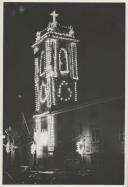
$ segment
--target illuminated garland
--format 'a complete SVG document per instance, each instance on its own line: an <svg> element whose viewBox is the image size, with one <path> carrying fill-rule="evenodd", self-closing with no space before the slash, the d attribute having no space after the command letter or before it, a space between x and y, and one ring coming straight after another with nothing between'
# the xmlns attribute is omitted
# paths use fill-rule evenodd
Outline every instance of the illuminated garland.
<svg viewBox="0 0 128 187"><path fill-rule="evenodd" d="M69 96L66 98L61 97L62 87L64 86L68 86L68 83L66 81L62 81L60 85L59 86L58 92L57 95L60 99L62 101L66 101L66 102L70 100L72 96L72 92L70 87L67 88L68 92L69 92Z"/></svg>
<svg viewBox="0 0 128 187"><path fill-rule="evenodd" d="M51 32L49 33L54 34L60 36L71 37L70 34L61 33L55 32Z"/></svg>
<svg viewBox="0 0 128 187"><path fill-rule="evenodd" d="M66 37L56 36L54 35L51 37L56 39L61 39L61 40L73 41L73 42L78 42L78 40L75 39L72 39L72 38L65 38ZM62 36L63 36L63 35Z"/></svg>
<svg viewBox="0 0 128 187"><path fill-rule="evenodd" d="M38 58L35 58L35 99L36 107L36 111L39 111L40 106L39 103L39 79L38 75L39 71L38 64Z"/></svg>
<svg viewBox="0 0 128 187"><path fill-rule="evenodd" d="M74 43L71 43L71 48L72 60L72 70L73 80L75 78L74 65L75 67L74 54Z"/></svg>
<svg viewBox="0 0 128 187"><path fill-rule="evenodd" d="M55 92L55 82L53 77L52 79L52 104L55 105L56 105L56 101Z"/></svg>
<svg viewBox="0 0 128 187"><path fill-rule="evenodd" d="M69 67L70 77L73 78L72 71L72 60L71 47L71 43L69 46L69 55L70 53L69 58Z"/></svg>
<svg viewBox="0 0 128 187"><path fill-rule="evenodd" d="M78 69L77 56L77 50L76 43L74 43L74 54L75 60L74 58L75 62L74 60L75 64L74 63L75 67L76 73L75 71L76 75L75 78L78 79Z"/></svg>
<svg viewBox="0 0 128 187"><path fill-rule="evenodd" d="M35 119L36 125L36 131L41 131L41 117L40 119L39 117ZM38 136L37 135L37 137L38 137Z"/></svg>
<svg viewBox="0 0 128 187"><path fill-rule="evenodd" d="M18 149L18 146L16 146L12 143L9 141L5 144L3 144L6 149L7 154L8 153L13 152L17 149Z"/></svg>
<svg viewBox="0 0 128 187"><path fill-rule="evenodd" d="M42 36L41 37L39 41L35 41L37 42L33 45L32 46L33 48L41 43L49 34L48 32L46 33Z"/></svg>
<svg viewBox="0 0 128 187"><path fill-rule="evenodd" d="M47 96L46 86L43 81L40 87L40 101L41 103L45 103L46 101L46 94ZM45 93L44 92L45 96L42 100L42 92L44 86L44 91Z"/></svg>
<svg viewBox="0 0 128 187"><path fill-rule="evenodd" d="M48 133L46 129L42 129L40 135L39 141L42 146L46 146L48 143Z"/></svg>
<svg viewBox="0 0 128 187"><path fill-rule="evenodd" d="M55 66L54 64L55 69L54 70L55 76L56 78L58 74L57 71L57 40L53 40L55 41L54 46L55 51L54 60Z"/></svg>
<svg viewBox="0 0 128 187"><path fill-rule="evenodd" d="M45 45L46 51L46 62L43 62L46 64L46 72L47 84L45 88L45 92L47 96L47 107L50 108L51 106L51 104L56 105L55 96L55 88L54 81L53 79L48 79L48 77L50 78L51 76L53 77L57 71L57 63L56 65L57 59L56 59L57 57L56 40L54 39L48 39L46 42L46 47ZM36 57L35 62L35 79L36 105L36 111L39 111L40 106L39 104L39 100L40 98L40 102L43 103L46 101L46 96L43 100L42 97L42 85L39 92L39 87L38 83L39 79L38 74L39 70L38 65L38 60ZM68 73L69 71L68 59L67 52L65 48L61 48L59 52L59 69L62 75L63 74ZM78 79L78 75L77 60L77 50L76 45L75 43L71 43L71 60L72 78L74 79ZM68 101L70 100L72 96L72 92L69 86L68 90L69 92L69 97L65 98L61 97L61 90L64 83L62 82L59 88L57 96L59 97L61 101ZM61 54L63 50L65 56L66 70L64 71L61 70L61 63L62 65L61 58ZM52 44L53 42L54 52L55 52L54 57L54 74L51 68L51 54ZM40 75L42 75L41 68L44 51L43 51L41 55L40 64ZM75 101L77 101L77 85L75 82ZM51 93L52 90L52 95ZM44 60L45 61L45 57Z"/></svg>
<svg viewBox="0 0 128 187"><path fill-rule="evenodd" d="M54 127L55 123L54 120L54 116L49 114L50 115L47 115L48 129L48 151L53 152L54 151L55 141L55 125Z"/></svg>
<svg viewBox="0 0 128 187"><path fill-rule="evenodd" d="M39 50L38 46L37 48L36 46L34 49L34 54L36 54Z"/></svg>
<svg viewBox="0 0 128 187"><path fill-rule="evenodd" d="M48 137L46 129L41 129L41 117L40 119L39 117L35 119L36 126L34 130L34 137L33 135L34 139L34 143L32 145L31 150L31 154L34 154L35 150L36 152L37 158L42 158L43 154L43 147L47 145L48 143Z"/></svg>
<svg viewBox="0 0 128 187"><path fill-rule="evenodd" d="M68 62L68 57L67 52L65 48L61 48L59 52L59 69L62 75L63 74L69 73ZM62 71L61 68L61 67L63 63L61 60L61 54L63 51L66 59L66 70Z"/></svg>
<svg viewBox="0 0 128 187"><path fill-rule="evenodd" d="M69 29L71 27L69 26L64 25L66 26L62 25L61 25L58 23L59 26L63 28Z"/></svg>
<svg viewBox="0 0 128 187"><path fill-rule="evenodd" d="M92 145L92 141L90 136L86 136L82 137L76 144L76 148L77 146L76 152L77 152L82 156L85 154L89 154L94 152Z"/></svg>
<svg viewBox="0 0 128 187"><path fill-rule="evenodd" d="M74 78L74 65L73 67L74 63L74 58L73 47L73 43L71 43L71 66L72 78Z"/></svg>
<svg viewBox="0 0 128 187"><path fill-rule="evenodd" d="M38 32L37 31L36 39L36 43L32 46L33 48L37 45L38 45L45 39L49 36L51 35L49 34L51 34L55 35L53 34L58 35L58 38L61 39L69 40L77 42L79 42L79 40L74 39L73 31L74 33L73 27L70 26L66 27L70 29L68 34L63 33L59 33L51 30L49 31L48 27L44 30L48 30L47 31L44 35L41 36L41 33L44 31ZM62 36L68 37L70 38L65 38ZM72 29L73 32L71 32Z"/></svg>
<svg viewBox="0 0 128 187"><path fill-rule="evenodd" d="M47 79L47 85L46 89L47 95L47 107L50 108L51 106L51 81L50 77L48 78Z"/></svg>
<svg viewBox="0 0 128 187"><path fill-rule="evenodd" d="M54 31L54 32L49 31L47 32L43 35L42 35L38 41L36 38L36 43L33 45L32 46L33 48L38 45L42 42L44 42L42 41L48 37L50 37L51 33L53 36L51 37L55 38L60 39L64 40L62 39L70 41L79 42L79 40L75 39L74 40L74 35L72 38L70 34L60 33ZM57 35L59 36L54 36ZM67 37L69 38L66 38Z"/></svg>
<svg viewBox="0 0 128 187"><path fill-rule="evenodd" d="M40 63L40 76L44 75L44 71L43 73L42 70L42 66L44 66L44 70L45 72L45 63L46 65L45 52L43 51L41 52Z"/></svg>
<svg viewBox="0 0 128 187"><path fill-rule="evenodd" d="M48 113L49 115L49 111L46 112L45 112L38 114L37 114L32 117L36 119L38 117L43 117L47 116Z"/></svg>
<svg viewBox="0 0 128 187"><path fill-rule="evenodd" d="M34 135L33 136L35 144L38 145L39 134L41 130L41 118L35 118L35 122Z"/></svg>
<svg viewBox="0 0 128 187"><path fill-rule="evenodd" d="M54 50L54 55L53 53L54 57L54 75L56 78L58 74L57 71L57 40L56 39L52 39L53 46Z"/></svg>
<svg viewBox="0 0 128 187"><path fill-rule="evenodd" d="M38 78L37 69L36 58L35 61L35 107L37 112L38 109L37 104L38 104L37 100L38 102L38 88L37 90L38 86Z"/></svg>
<svg viewBox="0 0 128 187"><path fill-rule="evenodd" d="M7 153L11 152L11 149L10 146L11 148L10 144L11 146L10 142L7 142L6 147L6 151Z"/></svg>
<svg viewBox="0 0 128 187"><path fill-rule="evenodd" d="M71 55L72 63L71 61L72 65L72 73L73 79L78 79L78 74L77 61L77 48L75 43L71 43Z"/></svg>
<svg viewBox="0 0 128 187"><path fill-rule="evenodd" d="M36 42L40 40L41 36L41 32L38 31L36 34Z"/></svg>
<svg viewBox="0 0 128 187"><path fill-rule="evenodd" d="M37 128L34 128L34 133L33 138L35 143L37 144L38 143L38 139ZM37 125L36 124L36 126L37 126Z"/></svg>
<svg viewBox="0 0 128 187"><path fill-rule="evenodd" d="M60 26L62 27L70 29L68 34L63 33L59 33L54 31L51 29L49 31L49 26L43 31L47 30L47 32L43 35L41 37L41 33L44 31L37 32L36 37L36 44L33 45L32 47L33 47L41 42L48 36L50 35L48 34L54 34L60 36L70 37L70 40L72 36L72 41L74 37L73 33L74 35L74 32L73 27L69 26L65 27L67 26L63 27L65 26ZM77 39L76 41L78 41Z"/></svg>
<svg viewBox="0 0 128 187"><path fill-rule="evenodd" d="M31 154L34 155L36 151L36 144L34 143L32 143L31 148Z"/></svg>
<svg viewBox="0 0 128 187"><path fill-rule="evenodd" d="M69 29L70 29L69 32L69 36L70 36L74 38L74 30L72 26L70 26Z"/></svg>
<svg viewBox="0 0 128 187"><path fill-rule="evenodd" d="M81 140L77 142L76 145L77 148L76 151L77 152L81 155L83 155L85 151L85 145L82 140Z"/></svg>
<svg viewBox="0 0 128 187"><path fill-rule="evenodd" d="M75 101L77 101L77 82L75 80L75 89L74 87L75 91Z"/></svg>
<svg viewBox="0 0 128 187"><path fill-rule="evenodd" d="M46 71L47 77L50 76L51 72L51 43L49 38L46 42L46 48L45 46L46 54Z"/></svg>

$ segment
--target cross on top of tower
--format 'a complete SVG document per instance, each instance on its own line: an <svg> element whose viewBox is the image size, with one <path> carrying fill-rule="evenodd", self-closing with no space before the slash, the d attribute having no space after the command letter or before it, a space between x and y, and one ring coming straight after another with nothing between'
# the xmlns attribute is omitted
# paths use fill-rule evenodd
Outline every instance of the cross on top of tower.
<svg viewBox="0 0 128 187"><path fill-rule="evenodd" d="M57 18L59 14L56 13L55 10L50 14L53 18L53 24L56 24L56 16Z"/></svg>

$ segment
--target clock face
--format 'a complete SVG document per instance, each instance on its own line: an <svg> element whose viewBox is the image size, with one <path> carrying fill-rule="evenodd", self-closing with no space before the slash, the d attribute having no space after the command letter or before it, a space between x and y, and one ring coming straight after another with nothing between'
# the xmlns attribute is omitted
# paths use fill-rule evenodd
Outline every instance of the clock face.
<svg viewBox="0 0 128 187"><path fill-rule="evenodd" d="M46 87L45 83L42 83L40 87L40 101L41 103L45 103L46 99Z"/></svg>
<svg viewBox="0 0 128 187"><path fill-rule="evenodd" d="M60 84L58 90L57 95L60 101L64 101L65 102L70 101L70 100L72 97L72 91L68 83L68 81L67 83L64 79Z"/></svg>

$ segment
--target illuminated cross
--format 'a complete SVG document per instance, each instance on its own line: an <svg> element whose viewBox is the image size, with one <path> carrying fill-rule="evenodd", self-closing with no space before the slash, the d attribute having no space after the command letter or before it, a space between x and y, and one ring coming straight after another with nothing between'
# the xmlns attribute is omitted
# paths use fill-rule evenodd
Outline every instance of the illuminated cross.
<svg viewBox="0 0 128 187"><path fill-rule="evenodd" d="M55 10L50 14L53 18L53 24L57 23L56 22L56 16L57 18L58 14L56 14Z"/></svg>

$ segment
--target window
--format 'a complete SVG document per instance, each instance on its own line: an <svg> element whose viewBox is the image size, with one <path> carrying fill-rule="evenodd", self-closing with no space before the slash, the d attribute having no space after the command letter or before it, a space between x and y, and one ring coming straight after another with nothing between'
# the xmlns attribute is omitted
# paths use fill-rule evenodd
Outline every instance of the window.
<svg viewBox="0 0 128 187"><path fill-rule="evenodd" d="M46 97L46 85L43 81L40 87L40 101L41 103L45 103L47 95Z"/></svg>
<svg viewBox="0 0 128 187"><path fill-rule="evenodd" d="M100 142L101 138L100 129L96 128L93 128L92 131L92 146L93 152L99 152L100 148Z"/></svg>
<svg viewBox="0 0 128 187"><path fill-rule="evenodd" d="M59 54L59 69L61 73L68 73L68 57L66 49L62 48L61 47Z"/></svg>
<svg viewBox="0 0 128 187"><path fill-rule="evenodd" d="M45 52L43 51L41 52L40 61L40 74L41 76L44 72L45 68Z"/></svg>
<svg viewBox="0 0 128 187"><path fill-rule="evenodd" d="M95 141L93 142L98 141L100 140L100 129L96 128L93 128L92 131L92 141Z"/></svg>

